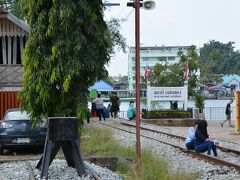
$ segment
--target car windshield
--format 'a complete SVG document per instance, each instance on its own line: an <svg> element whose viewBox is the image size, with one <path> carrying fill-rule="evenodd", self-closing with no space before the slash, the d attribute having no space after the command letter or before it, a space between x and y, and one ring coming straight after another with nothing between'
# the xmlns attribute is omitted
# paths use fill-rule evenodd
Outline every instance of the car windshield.
<svg viewBox="0 0 240 180"><path fill-rule="evenodd" d="M11 112L7 112L6 117L5 115L5 119L6 121L17 120L24 120L22 119L26 120L30 120L30 118L25 111L21 112L22 111L13 111Z"/></svg>

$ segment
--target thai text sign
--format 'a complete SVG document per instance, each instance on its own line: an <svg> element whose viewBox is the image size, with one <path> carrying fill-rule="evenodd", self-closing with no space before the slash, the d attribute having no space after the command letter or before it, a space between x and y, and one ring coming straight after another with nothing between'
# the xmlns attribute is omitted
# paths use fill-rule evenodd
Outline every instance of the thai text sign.
<svg viewBox="0 0 240 180"><path fill-rule="evenodd" d="M183 86L185 87L148 87L147 91L148 95L148 100L153 101L161 101L166 100L170 101L179 100L185 100L187 92L187 87Z"/></svg>

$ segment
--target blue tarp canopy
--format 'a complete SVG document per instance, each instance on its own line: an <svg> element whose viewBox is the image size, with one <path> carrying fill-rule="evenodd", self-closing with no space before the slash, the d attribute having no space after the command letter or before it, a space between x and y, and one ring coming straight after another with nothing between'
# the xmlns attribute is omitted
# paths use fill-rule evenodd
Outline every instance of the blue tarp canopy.
<svg viewBox="0 0 240 180"><path fill-rule="evenodd" d="M97 82L92 86L90 87L90 91L92 89L96 89L98 91L112 91L113 89L113 87L109 84L106 82L102 80L101 80Z"/></svg>

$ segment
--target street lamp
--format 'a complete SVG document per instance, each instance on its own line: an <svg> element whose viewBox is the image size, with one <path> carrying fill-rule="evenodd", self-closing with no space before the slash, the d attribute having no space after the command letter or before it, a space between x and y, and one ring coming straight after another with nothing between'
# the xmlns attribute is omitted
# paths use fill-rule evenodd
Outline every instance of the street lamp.
<svg viewBox="0 0 240 180"><path fill-rule="evenodd" d="M131 7L135 8L135 55L136 59L135 64L135 69L136 75L135 73L136 84L136 88L135 86L136 92L136 162L137 160L136 167L136 171L138 175L140 175L141 169L141 154L140 135L140 125L141 121L140 116L140 7L142 7L149 10L154 8L155 6L155 2L153 1L146 1L143 3L139 1L144 1L142 0L136 0L133 2L129 2L128 1L127 6L133 6Z"/></svg>

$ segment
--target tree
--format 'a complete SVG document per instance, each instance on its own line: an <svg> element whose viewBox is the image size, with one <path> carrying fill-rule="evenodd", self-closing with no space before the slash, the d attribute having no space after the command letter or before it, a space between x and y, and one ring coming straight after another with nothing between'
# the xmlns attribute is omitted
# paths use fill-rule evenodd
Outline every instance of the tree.
<svg viewBox="0 0 240 180"><path fill-rule="evenodd" d="M221 81L220 74L214 74L213 71L216 70L214 71L218 70L217 61L218 56L219 58L219 51L213 51L210 55L210 62L207 63L207 62L200 63L200 82L205 84L208 83L219 82Z"/></svg>
<svg viewBox="0 0 240 180"><path fill-rule="evenodd" d="M190 78L188 82L189 86L189 95L192 96L197 84L198 80L197 74L199 69L199 57L196 51L196 47L192 46L185 52L180 51L177 55L181 58L180 59L178 63L170 64L167 62L166 58L162 57L159 59L159 63L156 64L153 68L153 70L150 77L149 76L150 86L167 87L174 87L183 86L185 79L186 68L186 64L188 63L190 71Z"/></svg>
<svg viewBox="0 0 240 180"><path fill-rule="evenodd" d="M168 75L167 76L168 70L168 66L169 66L167 61L164 57L160 57L158 61L159 61L153 68L151 74L151 76L149 76L148 81L150 81L150 85L153 86L167 86L166 78Z"/></svg>
<svg viewBox="0 0 240 180"><path fill-rule="evenodd" d="M9 11L16 16L18 17L22 16L20 15L21 13L21 9L19 8L19 4L20 0L0 0L0 7L3 7Z"/></svg>
<svg viewBox="0 0 240 180"><path fill-rule="evenodd" d="M211 59L211 54L215 52L218 52L218 56L216 60L216 64L218 64L218 68L213 69L212 68L210 72L214 74L239 74L240 72L240 62L239 64L240 59L240 55L239 51L234 51L234 42L229 42L225 44L218 41L217 41L212 40L207 43L205 43L203 47L200 50L200 56L201 62L202 64L206 64L210 63Z"/></svg>
<svg viewBox="0 0 240 180"><path fill-rule="evenodd" d="M186 64L188 64L190 75L190 77L188 81L188 88L189 96L193 96L196 88L197 87L199 70L199 65L200 59L199 55L198 55L196 50L196 46L191 46L187 51L186 53L185 53L181 51L177 54L180 56L179 64L180 72L180 76L183 77L185 76L186 68Z"/></svg>
<svg viewBox="0 0 240 180"><path fill-rule="evenodd" d="M110 42L112 46L116 47L118 51L123 50L126 54L126 49L127 45L126 42L126 38L124 38L120 32L121 27L120 24L120 20L115 18L112 18L108 21L106 21L108 29L108 37ZM21 8L21 4L26 2L24 1L26 0L2 0L2 2L0 2L0 7L1 5L3 6L9 10L12 14L21 19L26 19L24 9ZM115 52L115 51L113 48L111 53L114 54Z"/></svg>
<svg viewBox="0 0 240 180"><path fill-rule="evenodd" d="M95 81L101 79L108 74L104 66L110 59L110 55L113 51L113 43L106 23L103 18L103 4L101 1L89 0L76 0L62 1L50 0L46 1L38 0L34 1L22 0L21 5L25 18L30 26L30 34L25 49L25 56L23 68L24 75L23 88L20 94L21 101L21 105L31 116L35 120L40 120L42 116L46 117L53 116L76 116L82 120L84 112L87 110L87 101L88 87L94 84Z"/></svg>

